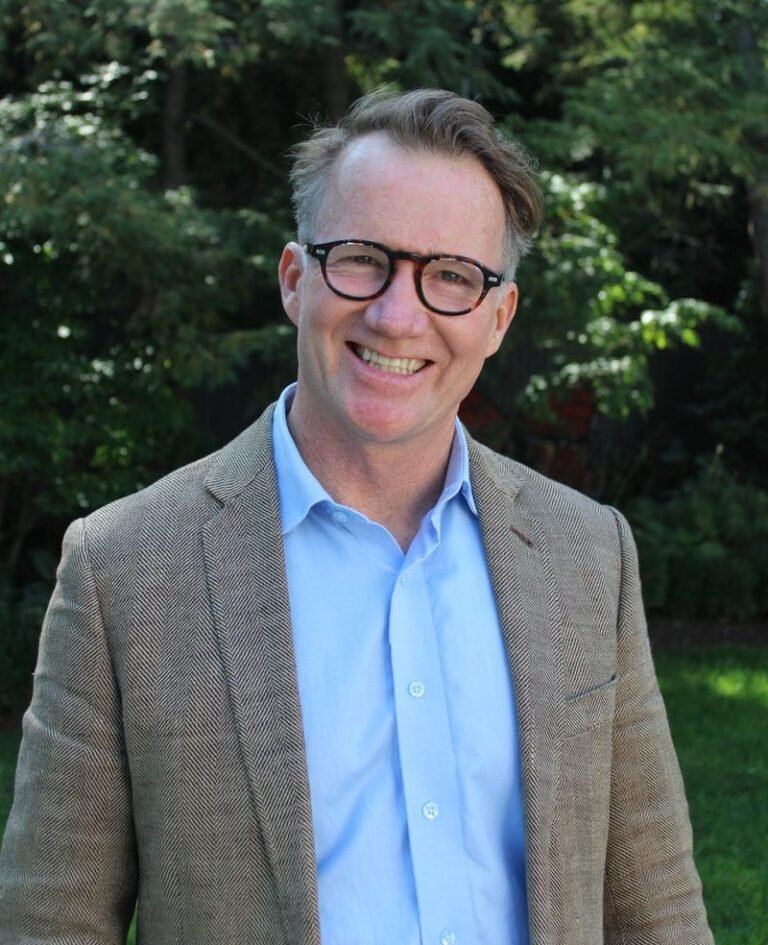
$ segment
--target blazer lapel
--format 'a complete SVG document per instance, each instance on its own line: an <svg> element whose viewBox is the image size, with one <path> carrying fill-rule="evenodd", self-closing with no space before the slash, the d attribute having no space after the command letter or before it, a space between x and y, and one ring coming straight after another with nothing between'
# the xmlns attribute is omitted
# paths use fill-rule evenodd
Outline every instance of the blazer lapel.
<svg viewBox="0 0 768 945"><path fill-rule="evenodd" d="M525 812L527 879L531 945L549 940L552 895L548 845L561 750L562 714L565 698L560 648L560 617L542 520L520 494L522 482L511 462L503 474L496 466L499 458L470 440L470 465L472 484L514 684L520 739Z"/></svg>
<svg viewBox="0 0 768 945"><path fill-rule="evenodd" d="M234 712L236 727L258 820L263 834L289 940L296 945L319 945L316 868L301 712L296 676L277 493L271 449L271 407L257 423L226 448L209 474L205 485L224 506L203 528L203 542L213 615Z"/></svg>

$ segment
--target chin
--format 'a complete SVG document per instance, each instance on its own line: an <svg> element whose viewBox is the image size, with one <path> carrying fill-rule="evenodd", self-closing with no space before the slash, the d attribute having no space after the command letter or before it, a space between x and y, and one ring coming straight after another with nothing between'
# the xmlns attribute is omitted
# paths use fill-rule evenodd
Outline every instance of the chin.
<svg viewBox="0 0 768 945"><path fill-rule="evenodd" d="M358 418L353 427L359 440L372 444L377 443L383 445L403 444L425 438L431 440L435 438L436 432L422 426L395 420L381 421L364 421Z"/></svg>

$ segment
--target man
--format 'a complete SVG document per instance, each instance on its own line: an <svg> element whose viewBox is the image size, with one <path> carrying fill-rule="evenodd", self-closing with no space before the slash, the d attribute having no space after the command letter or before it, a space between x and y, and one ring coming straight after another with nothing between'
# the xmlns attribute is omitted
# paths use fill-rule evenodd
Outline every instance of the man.
<svg viewBox="0 0 768 945"><path fill-rule="evenodd" d="M278 267L284 307L298 330L299 382L230 446L71 526L45 627L2 864L0 942L121 942L138 896L139 939L151 943L281 943L337 945L527 943L531 945L702 945L711 941L694 866L685 798L648 649L633 542L622 517L472 442L455 420L487 357L497 351L516 311L514 268L538 223L538 193L521 150L497 134L485 109L444 91L363 98L338 128L321 129L299 150L293 176L299 241L287 244Z"/></svg>

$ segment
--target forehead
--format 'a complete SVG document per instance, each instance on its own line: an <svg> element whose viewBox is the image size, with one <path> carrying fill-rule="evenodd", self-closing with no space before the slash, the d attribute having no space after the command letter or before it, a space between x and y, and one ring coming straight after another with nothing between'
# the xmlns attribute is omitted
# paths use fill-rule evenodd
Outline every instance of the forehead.
<svg viewBox="0 0 768 945"><path fill-rule="evenodd" d="M377 240L395 248L421 252L443 252L471 256L493 264L500 263L504 234L504 206L498 187L481 163L472 156L454 157L422 150L403 149L383 133L372 133L351 143L341 155L331 173L322 209L317 240L357 238Z"/></svg>

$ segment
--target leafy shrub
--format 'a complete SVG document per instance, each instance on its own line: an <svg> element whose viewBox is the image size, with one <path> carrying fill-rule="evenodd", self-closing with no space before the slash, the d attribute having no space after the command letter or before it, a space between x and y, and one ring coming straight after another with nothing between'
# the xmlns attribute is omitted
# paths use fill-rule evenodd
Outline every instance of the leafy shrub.
<svg viewBox="0 0 768 945"><path fill-rule="evenodd" d="M272 323L273 269L283 234L266 212L204 209L189 188L159 193L154 183L158 162L100 115L88 91L76 91L67 83L47 83L32 95L0 101L0 276L2 282L0 377L0 562L17 580L35 532L53 518L67 519L134 490L213 447L193 400L205 401L213 390L235 382L250 360L262 364L289 345L293 335ZM255 394L267 386L256 378Z"/></svg>
<svg viewBox="0 0 768 945"><path fill-rule="evenodd" d="M676 493L663 500L639 498L626 509L637 539L647 607L677 614L745 618L768 612L768 493L737 481L716 457Z"/></svg>
<svg viewBox="0 0 768 945"><path fill-rule="evenodd" d="M650 369L651 359L658 353L682 347L699 348L703 326L716 325L729 332L739 330L739 323L725 310L696 298L672 298L663 286L631 270L620 248L618 234L600 218L606 189L568 175L543 173L539 177L545 193L547 217L532 254L521 266L520 318L512 328L513 343L506 344L485 369L486 384L493 385L493 401L509 413L519 410L547 415L551 402L566 399L573 391L591 390L597 413L617 420L645 413L654 405L654 384Z"/></svg>

